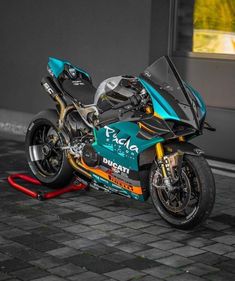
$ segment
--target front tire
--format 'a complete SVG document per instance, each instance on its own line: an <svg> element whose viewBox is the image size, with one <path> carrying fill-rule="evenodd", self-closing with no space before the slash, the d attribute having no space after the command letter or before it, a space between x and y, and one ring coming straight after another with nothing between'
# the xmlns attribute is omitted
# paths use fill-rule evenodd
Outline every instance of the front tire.
<svg viewBox="0 0 235 281"><path fill-rule="evenodd" d="M66 157L65 151L61 149L64 142L63 134L57 130L58 115L55 110L47 110L41 112L35 116L29 125L26 136L25 145L26 150L26 154L29 166L33 174L43 185L54 188L60 188L65 186L69 184L72 178L73 173L73 169L69 164Z"/></svg>
<svg viewBox="0 0 235 281"><path fill-rule="evenodd" d="M152 200L154 206L162 218L174 227L182 229L190 229L200 224L208 218L213 208L216 193L214 179L210 167L203 156L189 155L185 154L182 167L181 184L177 192L174 197L166 197L170 194L160 187L159 181L161 176L160 170L156 163L153 163L150 174L150 193ZM158 180L156 185L156 179Z"/></svg>

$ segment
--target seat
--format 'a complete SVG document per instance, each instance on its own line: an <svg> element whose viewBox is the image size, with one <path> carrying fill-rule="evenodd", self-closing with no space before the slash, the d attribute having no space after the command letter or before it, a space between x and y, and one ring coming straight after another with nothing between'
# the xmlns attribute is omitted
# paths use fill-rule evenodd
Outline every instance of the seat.
<svg viewBox="0 0 235 281"><path fill-rule="evenodd" d="M65 91L71 95L83 104L87 105L88 104L93 104L94 102L94 97L96 92L96 88L89 82L83 79L77 78L79 79L73 80L67 79L62 82L62 87Z"/></svg>

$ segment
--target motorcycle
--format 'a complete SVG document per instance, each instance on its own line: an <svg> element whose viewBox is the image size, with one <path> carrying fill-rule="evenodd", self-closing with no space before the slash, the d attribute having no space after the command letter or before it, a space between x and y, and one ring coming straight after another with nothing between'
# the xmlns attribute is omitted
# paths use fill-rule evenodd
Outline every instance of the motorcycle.
<svg viewBox="0 0 235 281"><path fill-rule="evenodd" d="M202 223L211 213L215 199L215 184L211 170L204 157L202 150L188 141L202 134L204 129L215 130L205 121L206 115L206 106L200 94L191 86L182 80L169 56L164 56L153 63L137 77L127 75L112 77L105 80L99 85L97 89L93 86L91 77L87 72L69 62L50 57L47 68L49 75L41 80L41 84L46 92L56 102L56 108L43 111L36 115L29 125L26 136L26 151L29 167L36 178L45 185L51 187L63 187L68 185L75 173L80 181L95 189L118 194L141 201L145 201L151 196L153 205L163 219L176 228L188 229Z"/></svg>

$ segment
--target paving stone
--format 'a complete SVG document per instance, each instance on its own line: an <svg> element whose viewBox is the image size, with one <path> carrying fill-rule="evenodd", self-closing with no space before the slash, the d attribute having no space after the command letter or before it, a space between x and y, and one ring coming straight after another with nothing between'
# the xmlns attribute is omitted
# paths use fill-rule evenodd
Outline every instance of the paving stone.
<svg viewBox="0 0 235 281"><path fill-rule="evenodd" d="M54 275L48 275L48 276L36 279L32 280L35 281L62 281L66 280L62 278Z"/></svg>
<svg viewBox="0 0 235 281"><path fill-rule="evenodd" d="M207 279L205 280L218 281L234 281L235 279L235 275L229 272L223 271L218 271L220 272L211 273L204 276Z"/></svg>
<svg viewBox="0 0 235 281"><path fill-rule="evenodd" d="M10 256L15 257L21 260L27 261L45 256L45 254L38 251L24 246L17 243L14 243L1 247L1 252L5 253L5 254Z"/></svg>
<svg viewBox="0 0 235 281"><path fill-rule="evenodd" d="M136 257L132 254L127 253L122 251L118 251L108 254L102 256L103 259L106 259L112 261L116 263L121 263L128 260L133 259Z"/></svg>
<svg viewBox="0 0 235 281"><path fill-rule="evenodd" d="M30 264L32 264L43 269L47 269L59 266L60 265L64 264L64 261L58 258L51 256L47 257L46 257L39 259L30 261Z"/></svg>
<svg viewBox="0 0 235 281"><path fill-rule="evenodd" d="M127 242L129 243L120 244L116 246L116 248L126 252L129 253L133 253L139 251L148 249L149 247L139 243L135 242Z"/></svg>
<svg viewBox="0 0 235 281"><path fill-rule="evenodd" d="M171 249L170 252L186 257L190 257L204 253L206 251L190 246L183 246L185 247L174 248L176 249Z"/></svg>
<svg viewBox="0 0 235 281"><path fill-rule="evenodd" d="M63 214L60 215L60 218L64 220L68 220L74 222L76 222L78 220L87 218L91 217L90 215L84 212L79 211L75 211L75 212Z"/></svg>
<svg viewBox="0 0 235 281"><path fill-rule="evenodd" d="M197 276L193 275L189 273L184 273L182 274L166 278L167 281L203 281L206 279L203 279Z"/></svg>
<svg viewBox="0 0 235 281"><path fill-rule="evenodd" d="M141 233L139 230L137 230L130 228L125 227L124 229L124 227L122 228L116 229L112 231L110 231L110 234L113 235L121 236L122 237L127 238L131 236L138 235Z"/></svg>
<svg viewBox="0 0 235 281"><path fill-rule="evenodd" d="M157 267L155 266L160 266L161 264L155 261L145 258L139 257L135 257L135 258L124 261L121 263L123 264L129 268L136 270L143 270L148 268Z"/></svg>
<svg viewBox="0 0 235 281"><path fill-rule="evenodd" d="M77 274L85 271L80 267L70 263L68 263L57 267L56 267L48 269L49 272L55 275L62 276L60 277L65 277Z"/></svg>
<svg viewBox="0 0 235 281"><path fill-rule="evenodd" d="M104 223L104 220L96 217L90 217L88 218L79 220L79 223L84 224L90 226L98 224Z"/></svg>
<svg viewBox="0 0 235 281"><path fill-rule="evenodd" d="M86 272L79 274L69 277L68 276L68 280L77 281L100 281L107 280L106 277L103 276L94 272L89 271L87 272Z"/></svg>
<svg viewBox="0 0 235 281"><path fill-rule="evenodd" d="M150 259L155 260L165 257L172 255L172 254L166 251L161 250L159 249L153 248L148 250L137 252L134 254L141 257Z"/></svg>
<svg viewBox="0 0 235 281"><path fill-rule="evenodd" d="M125 209L121 211L119 211L117 212L121 215L130 216L137 216L145 214L145 211L139 209L129 208L127 209Z"/></svg>
<svg viewBox="0 0 235 281"><path fill-rule="evenodd" d="M1 253L0 254L0 261L4 261L10 259L11 259L11 257L5 254Z"/></svg>
<svg viewBox="0 0 235 281"><path fill-rule="evenodd" d="M129 237L128 238L128 239L142 244L146 244L158 241L158 240L162 240L162 239L154 235L146 233L143 233L141 234Z"/></svg>
<svg viewBox="0 0 235 281"><path fill-rule="evenodd" d="M147 227L143 229L143 232L149 233L150 234L157 235L169 232L170 231L172 230L169 228L158 226L149 226L151 227Z"/></svg>
<svg viewBox="0 0 235 281"><path fill-rule="evenodd" d="M189 265L185 267L184 268L185 271L189 273L191 273L195 275L200 276L205 275L210 273L219 271L219 269L215 267L200 263L195 263L190 265Z"/></svg>
<svg viewBox="0 0 235 281"><path fill-rule="evenodd" d="M156 267L144 270L142 271L144 272L158 278L164 278L164 279L173 275L175 279L176 277L176 275L181 273L182 272L178 269L173 268L168 266L162 265Z"/></svg>
<svg viewBox="0 0 235 281"><path fill-rule="evenodd" d="M234 245L235 243L235 235L223 235L225 236L216 237L218 238L213 238L214 241L225 244L230 245Z"/></svg>
<svg viewBox="0 0 235 281"><path fill-rule="evenodd" d="M63 242L63 244L72 248L79 249L90 246L95 244L96 243L88 239L84 238L78 238L76 239L75 239L68 241Z"/></svg>
<svg viewBox="0 0 235 281"><path fill-rule="evenodd" d="M159 235L159 237L162 237L162 239L167 239L173 241L179 242L184 241L188 239L193 238L193 237L190 233L182 232L175 230L172 232L173 231L165 233Z"/></svg>
<svg viewBox="0 0 235 281"><path fill-rule="evenodd" d="M161 279L154 277L150 275L146 275L146 276L138 278L135 280L142 281L161 281L164 279Z"/></svg>
<svg viewBox="0 0 235 281"><path fill-rule="evenodd" d="M75 209L76 212L77 210L80 211L87 213L92 213L92 215L94 215L98 212L103 210L102 209L88 204L77 203L77 207Z"/></svg>
<svg viewBox="0 0 235 281"><path fill-rule="evenodd" d="M190 264L191 264L195 261L190 260L192 259L187 258L177 255L173 255L163 258L157 259L158 262L162 264L163 264L176 268L184 266Z"/></svg>
<svg viewBox="0 0 235 281"><path fill-rule="evenodd" d="M138 219L144 221L148 222L156 220L156 215L155 214L147 213L148 214L138 215Z"/></svg>
<svg viewBox="0 0 235 281"><path fill-rule="evenodd" d="M120 216L111 217L107 218L108 221L119 224L124 224L133 220L133 219L134 218L123 215L118 215Z"/></svg>
<svg viewBox="0 0 235 281"><path fill-rule="evenodd" d="M24 235L27 234L29 234L29 232L16 228L11 228L11 229L0 231L0 235L9 239L10 238L11 238Z"/></svg>
<svg viewBox="0 0 235 281"><path fill-rule="evenodd" d="M191 246L199 248L207 246L215 243L215 242L208 239L207 239L200 237L196 237L192 238L186 241L187 244Z"/></svg>
<svg viewBox="0 0 235 281"><path fill-rule="evenodd" d="M139 220L134 220L136 221L131 221L123 224L123 225L128 227L131 228L136 229L140 229L145 228L151 226L151 224L147 222Z"/></svg>
<svg viewBox="0 0 235 281"><path fill-rule="evenodd" d="M214 244L209 246L204 247L203 250L209 251L220 255L223 255L230 252L233 252L235 249L234 247L219 243Z"/></svg>
<svg viewBox="0 0 235 281"><path fill-rule="evenodd" d="M91 240L95 240L108 236L108 234L102 231L99 230L95 230L94 228L94 230L86 232L83 232L78 235L82 237L86 237L86 238Z"/></svg>
<svg viewBox="0 0 235 281"><path fill-rule="evenodd" d="M11 272L12 275L20 279L21 280L27 281L30 280L43 277L48 276L48 274L47 272L37 268L38 267L34 267L30 266L32 267L22 269L17 271Z"/></svg>
<svg viewBox="0 0 235 281"><path fill-rule="evenodd" d="M164 250L169 250L174 248L183 246L183 244L181 243L168 240L162 240L152 243L148 244L149 246L157 248Z"/></svg>
<svg viewBox="0 0 235 281"><path fill-rule="evenodd" d="M118 237L120 236L111 235L106 237L105 237L97 240L96 242L104 244L104 245L112 247L122 243L125 243L130 240L125 239L127 238Z"/></svg>
<svg viewBox="0 0 235 281"><path fill-rule="evenodd" d="M217 268L218 266L218 268L227 272L229 272L235 274L235 260L231 259L232 260L228 260L216 265Z"/></svg>
<svg viewBox="0 0 235 281"><path fill-rule="evenodd" d="M206 253L189 258L191 259L198 262L210 265L215 265L223 261L228 260L228 258L224 256L219 255L211 252L206 252Z"/></svg>
<svg viewBox="0 0 235 281"><path fill-rule="evenodd" d="M67 232L62 232L57 234L53 234L49 236L48 235L48 239L55 241L59 243L75 239L77 237L76 234L72 234Z"/></svg>
<svg viewBox="0 0 235 281"><path fill-rule="evenodd" d="M94 213L93 215L97 217L105 219L103 218L109 218L114 217L118 215L118 213L109 211L107 210L101 210L99 211Z"/></svg>
<svg viewBox="0 0 235 281"><path fill-rule="evenodd" d="M1 261L0 264L0 271L3 272L7 272L5 273L11 272L15 270L19 270L25 268L30 267L30 264L29 264L18 259L11 259L9 260Z"/></svg>
<svg viewBox="0 0 235 281"><path fill-rule="evenodd" d="M109 222L107 223L98 224L93 226L92 227L92 228L104 231L110 231L114 230L119 229L122 227L121 225Z"/></svg>
<svg viewBox="0 0 235 281"><path fill-rule="evenodd" d="M89 247L82 248L82 252L85 253L96 256L100 256L107 255L107 254L115 252L117 250L113 247L109 247L105 245L98 243L100 244L96 244Z"/></svg>
<svg viewBox="0 0 235 281"><path fill-rule="evenodd" d="M74 264L87 269L96 273L102 274L108 272L116 270L123 268L124 267L120 264L115 263L101 258L86 254L81 254L74 256L67 259L67 261Z"/></svg>
<svg viewBox="0 0 235 281"><path fill-rule="evenodd" d="M229 253L224 256L230 258L232 259L235 259L235 252L229 252Z"/></svg>
<svg viewBox="0 0 235 281"><path fill-rule="evenodd" d="M76 234L78 234L84 232L91 231L93 230L89 227L81 224L78 224L74 225L64 228L65 231L70 232Z"/></svg>
<svg viewBox="0 0 235 281"><path fill-rule="evenodd" d="M1 281L5 280L12 281L19 281L19 279L14 279L10 278L13 277L8 274L3 272L0 272L0 279Z"/></svg>
<svg viewBox="0 0 235 281"><path fill-rule="evenodd" d="M144 274L137 271L129 268L127 268L129 267L118 270L106 273L105 275L115 279L116 280L125 281L130 280L134 280L143 276L144 276Z"/></svg>
<svg viewBox="0 0 235 281"><path fill-rule="evenodd" d="M73 256L78 254L78 253L75 249L68 247L64 247L60 248L46 252L49 254L56 257L61 258L65 258Z"/></svg>

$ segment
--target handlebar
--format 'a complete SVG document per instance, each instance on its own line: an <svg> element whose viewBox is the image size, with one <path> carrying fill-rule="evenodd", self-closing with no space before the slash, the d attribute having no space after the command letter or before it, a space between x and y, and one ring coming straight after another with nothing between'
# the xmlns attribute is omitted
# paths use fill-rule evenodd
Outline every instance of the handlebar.
<svg viewBox="0 0 235 281"><path fill-rule="evenodd" d="M137 95L134 95L129 98L125 101L118 104L112 107L114 109L119 109L129 105L136 106L141 102L141 98L140 96L136 94Z"/></svg>

